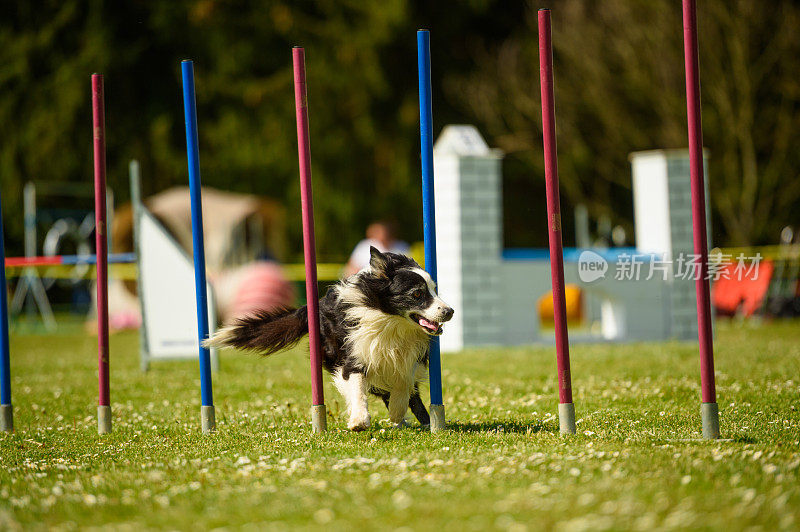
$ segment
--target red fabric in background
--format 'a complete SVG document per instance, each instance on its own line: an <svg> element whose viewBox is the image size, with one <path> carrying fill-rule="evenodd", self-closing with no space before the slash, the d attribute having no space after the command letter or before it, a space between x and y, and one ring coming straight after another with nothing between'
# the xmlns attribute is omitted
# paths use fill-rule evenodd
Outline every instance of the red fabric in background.
<svg viewBox="0 0 800 532"><path fill-rule="evenodd" d="M741 304L741 313L746 316L750 316L758 310L764 302L774 270L774 265L772 261L767 260L760 263L758 269L750 272L746 269L742 272L741 279L735 270L736 264L729 264L722 269L720 278L713 282L711 291L712 303L719 314L726 315L735 315Z"/></svg>

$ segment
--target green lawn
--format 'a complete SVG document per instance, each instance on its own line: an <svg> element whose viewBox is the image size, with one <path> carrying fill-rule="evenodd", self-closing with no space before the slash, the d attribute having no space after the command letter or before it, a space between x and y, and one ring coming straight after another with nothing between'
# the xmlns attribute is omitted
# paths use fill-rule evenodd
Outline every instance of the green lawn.
<svg viewBox="0 0 800 532"><path fill-rule="evenodd" d="M218 433L204 436L199 429L199 377L195 362L159 363L147 375L138 371L138 335L127 333L112 337L113 435L96 435L96 342L89 336L15 336L12 340L13 399L17 432L0 436L0 529L73 528L100 525L181 529L248 528L397 528L453 530L721 528L799 529L800 519L800 321L761 325L718 323L716 347L717 385L724 442L699 441L699 364L696 345L686 343L572 346L572 366L579 435L563 438L557 431L554 349L547 348L488 349L443 356L448 432L431 434L415 426L400 430L389 428L384 405L372 401L373 430L354 434L345 429L342 401L326 381L330 432L320 436L310 434L308 362L300 350L266 359L225 351L220 372L214 379Z"/></svg>

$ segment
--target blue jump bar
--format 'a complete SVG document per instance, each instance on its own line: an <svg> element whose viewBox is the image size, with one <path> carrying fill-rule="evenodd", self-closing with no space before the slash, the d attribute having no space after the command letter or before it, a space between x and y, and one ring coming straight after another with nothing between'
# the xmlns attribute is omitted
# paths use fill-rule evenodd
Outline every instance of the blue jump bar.
<svg viewBox="0 0 800 532"><path fill-rule="evenodd" d="M62 264L67 265L96 264L96 255L87 255L83 256L79 255L64 255L62 258ZM117 253L117 254L108 254L108 263L124 264L135 263L136 259L135 253Z"/></svg>

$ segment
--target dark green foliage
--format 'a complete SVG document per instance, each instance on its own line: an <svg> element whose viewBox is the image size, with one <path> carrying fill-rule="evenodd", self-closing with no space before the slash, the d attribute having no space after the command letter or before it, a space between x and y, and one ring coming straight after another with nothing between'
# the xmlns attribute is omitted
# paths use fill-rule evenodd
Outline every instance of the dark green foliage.
<svg viewBox="0 0 800 532"><path fill-rule="evenodd" d="M593 217L607 216L632 232L632 206L629 155L630 151L687 147L684 59L680 2L663 0L563 0L540 2L552 6L556 115L562 197L567 200L563 211L566 224L571 220L570 204L586 203ZM800 42L796 37L800 23L800 4L795 0L782 0L766 4L752 0L708 0L697 3L704 144L709 152L709 175L713 238L716 245L775 243L783 226L800 222L800 180L800 151L796 148L800 126ZM463 103L495 144L507 152L507 166L521 167L517 172L506 172L506 240L518 245L535 240L545 218L525 190L541 190L542 163L536 8L531 4L526 15L500 45L474 49L476 67L464 78L448 79L449 96ZM571 240L567 227L564 238Z"/></svg>
<svg viewBox="0 0 800 532"><path fill-rule="evenodd" d="M463 17L447 18L449 10L414 16L414 7L401 0L378 2L111 2L68 0L0 6L0 125L0 162L9 255L21 252L21 185L27 180L91 182L90 73L103 72L106 80L109 184L121 200L127 199L127 163L132 157L141 160L145 196L186 181L179 61L188 57L195 61L203 181L205 185L271 196L287 204L294 252L299 254L300 224L291 58L291 45L306 46L317 232L321 258L343 258L362 234L368 220L395 216L405 229L403 239L420 240L420 211L415 21L423 19L452 28L434 33L440 55L434 59L436 77L458 68L443 43L465 27L459 22L471 13L483 14L488 3L476 2ZM437 111L437 130L448 117L443 104ZM459 65L468 61L462 52Z"/></svg>

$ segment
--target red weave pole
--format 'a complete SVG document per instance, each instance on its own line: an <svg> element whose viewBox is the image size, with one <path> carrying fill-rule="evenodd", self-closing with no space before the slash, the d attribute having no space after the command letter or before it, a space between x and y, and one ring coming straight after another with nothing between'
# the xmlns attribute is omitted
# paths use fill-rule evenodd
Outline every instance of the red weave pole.
<svg viewBox="0 0 800 532"><path fill-rule="evenodd" d="M559 393L559 403L564 404L572 404L572 394L569 355L569 345L566 316L566 309L564 287L563 258L556 139L554 91L550 13L549 9L539 9L538 14L539 51L542 115L543 141L545 170L549 244L556 344ZM574 420L571 431L574 432Z"/></svg>
<svg viewBox="0 0 800 532"><path fill-rule="evenodd" d="M716 402L710 293L707 275L708 269L708 246L704 170L703 163L701 111L696 6L695 0L682 0L686 83L687 114L692 204L693 241L694 255L700 259L700 270L696 282L696 294L699 348L701 368L701 389L703 425L703 435L707 438L719 438L718 414Z"/></svg>
<svg viewBox="0 0 800 532"><path fill-rule="evenodd" d="M324 405L324 399L322 381L322 361L320 335L319 312L313 207L312 182L310 160L310 149L304 48L294 47L293 52L294 84L295 94L301 199L307 299L311 366L312 404L316 406Z"/></svg>
<svg viewBox="0 0 800 532"><path fill-rule="evenodd" d="M696 21L696 9L694 0L683 0L683 13L688 129L691 183L694 254L700 257L700 273L696 281L697 310L701 374L702 402L713 404L716 400L713 353L713 345L709 283L707 278L708 248L702 141L702 133L698 49Z"/></svg>
<svg viewBox="0 0 800 532"><path fill-rule="evenodd" d="M98 343L99 390L99 406L110 406L109 371L109 345L108 322L107 250L106 197L105 126L104 113L104 93L103 76L99 74L92 74L93 130L94 166L96 241L97 271L97 297Z"/></svg>

